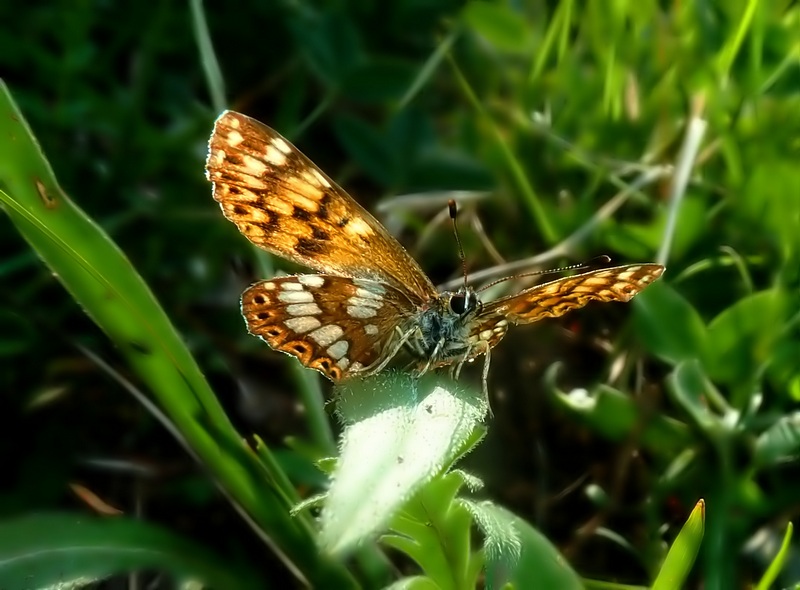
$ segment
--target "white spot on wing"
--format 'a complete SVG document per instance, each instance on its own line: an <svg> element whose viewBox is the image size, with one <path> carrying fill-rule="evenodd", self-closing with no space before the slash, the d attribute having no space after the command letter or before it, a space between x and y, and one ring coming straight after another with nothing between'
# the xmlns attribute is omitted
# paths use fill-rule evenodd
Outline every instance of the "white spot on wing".
<svg viewBox="0 0 800 590"><path fill-rule="evenodd" d="M357 236L368 236L373 234L374 230L363 219L356 217L351 220L345 227L344 230L348 233L354 234Z"/></svg>
<svg viewBox="0 0 800 590"><path fill-rule="evenodd" d="M278 294L278 298L281 302L288 303L314 303L314 297L312 293L305 291L283 291Z"/></svg>
<svg viewBox="0 0 800 590"><path fill-rule="evenodd" d="M286 310L288 314L296 317L318 315L322 313L322 310L314 303L304 303L300 304L294 304L286 306Z"/></svg>
<svg viewBox="0 0 800 590"><path fill-rule="evenodd" d="M286 141L279 137L272 137L272 145L283 153L283 154L288 155L292 153L292 150L290 146Z"/></svg>
<svg viewBox="0 0 800 590"><path fill-rule="evenodd" d="M353 305L349 305L347 308L348 315L354 318L362 319L366 319L374 317L378 314L376 308L370 307Z"/></svg>
<svg viewBox="0 0 800 590"><path fill-rule="evenodd" d="M302 316L300 317L294 317L287 320L284 323L288 328L299 334L302 334L320 327L321 323L318 319L312 316Z"/></svg>
<svg viewBox="0 0 800 590"><path fill-rule="evenodd" d="M382 295L386 293L386 290L384 286L374 281L362 279L353 279L353 282L356 286L361 287L373 293L378 295Z"/></svg>
<svg viewBox="0 0 800 590"><path fill-rule="evenodd" d="M349 348L349 342L345 340L339 340L327 348L326 351L332 358L338 360L346 355Z"/></svg>
<svg viewBox="0 0 800 590"><path fill-rule="evenodd" d="M483 340L488 340L491 338L492 334L492 330L485 330L480 333L480 338Z"/></svg>
<svg viewBox="0 0 800 590"><path fill-rule="evenodd" d="M368 299L355 296L348 298L348 303L353 306L362 307L370 307L376 309L380 309L383 304L383 299Z"/></svg>
<svg viewBox="0 0 800 590"><path fill-rule="evenodd" d="M317 275L301 275L297 277L298 282L306 286L315 288L319 288L323 286L325 281L324 277Z"/></svg>
<svg viewBox="0 0 800 590"><path fill-rule="evenodd" d="M234 130L229 131L227 137L227 141L230 146L235 147L242 143L244 140L244 138L240 132L234 129Z"/></svg>
<svg viewBox="0 0 800 590"><path fill-rule="evenodd" d="M276 167L281 167L285 165L287 159L285 155L275 147L272 145L270 145L266 148L264 156L267 162L271 164Z"/></svg>
<svg viewBox="0 0 800 590"><path fill-rule="evenodd" d="M378 334L379 332L378 326L373 324L367 324L365 325L364 326L364 331L369 335L373 336Z"/></svg>
<svg viewBox="0 0 800 590"><path fill-rule="evenodd" d="M303 291L303 285L298 283L292 282L281 282L281 288L286 291Z"/></svg>
<svg viewBox="0 0 800 590"><path fill-rule="evenodd" d="M253 176L258 177L262 176L266 172L267 166L261 161L254 157L250 156L244 156L243 161L244 165L248 173Z"/></svg>
<svg viewBox="0 0 800 590"><path fill-rule="evenodd" d="M350 368L351 371L354 372L361 371L359 370L363 369L363 365L361 363L357 362L353 362Z"/></svg>
<svg viewBox="0 0 800 590"><path fill-rule="evenodd" d="M361 298L372 299L376 300L381 301L383 300L382 293L378 293L373 290L367 288L361 287L356 288L356 296Z"/></svg>
<svg viewBox="0 0 800 590"><path fill-rule="evenodd" d="M349 360L347 357L343 357L335 364L343 371L347 370L347 369L350 364Z"/></svg>
<svg viewBox="0 0 800 590"><path fill-rule="evenodd" d="M331 186L330 182L317 170L314 168L311 169L312 174L316 177L320 184L328 188L332 187Z"/></svg>
<svg viewBox="0 0 800 590"><path fill-rule="evenodd" d="M337 341L344 333L343 329L339 326L334 324L328 324L330 325L325 325L315 330L308 335L311 338L321 346L326 347Z"/></svg>

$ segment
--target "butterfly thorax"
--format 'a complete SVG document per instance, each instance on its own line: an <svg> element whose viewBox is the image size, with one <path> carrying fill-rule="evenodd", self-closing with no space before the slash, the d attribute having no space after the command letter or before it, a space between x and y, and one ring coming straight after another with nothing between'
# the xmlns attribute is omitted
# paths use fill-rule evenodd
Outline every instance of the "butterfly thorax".
<svg viewBox="0 0 800 590"><path fill-rule="evenodd" d="M436 366L449 364L456 359L468 359L480 354L481 350L470 339L473 321L482 305L472 288L465 288L455 292L445 292L430 300L429 305L423 307L413 319L414 324L418 328L408 341L412 351L422 362L423 366Z"/></svg>

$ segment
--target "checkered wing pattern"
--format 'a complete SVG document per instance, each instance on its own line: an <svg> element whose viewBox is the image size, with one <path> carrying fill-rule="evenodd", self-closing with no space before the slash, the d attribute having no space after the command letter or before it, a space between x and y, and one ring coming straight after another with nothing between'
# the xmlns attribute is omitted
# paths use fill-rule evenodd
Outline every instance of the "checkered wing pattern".
<svg viewBox="0 0 800 590"><path fill-rule="evenodd" d="M404 294L391 286L374 281L327 275L292 275L259 282L248 288L242 296L242 312L251 333L262 338L274 349L296 357L304 365L318 371L335 382L365 371L383 359L383 355L392 349L391 342L398 336L397 325L413 312L413 306Z"/></svg>
<svg viewBox="0 0 800 590"><path fill-rule="evenodd" d="M496 345L504 336L509 324L522 324L531 323L547 317L557 317L584 306L593 301L608 302L627 302L663 273L664 267L657 264L637 264L596 270L562 278L526 289L516 294L487 303L475 319L471 332L472 341L486 341L490 348Z"/></svg>
<svg viewBox="0 0 800 590"><path fill-rule="evenodd" d="M213 183L213 196L219 202L223 212L252 243L270 252L320 272L387 283L406 292L420 304L438 295L436 289L415 261L378 221L296 148L274 130L251 118L236 112L226 111L217 119L209 143L209 153L206 164L207 176Z"/></svg>

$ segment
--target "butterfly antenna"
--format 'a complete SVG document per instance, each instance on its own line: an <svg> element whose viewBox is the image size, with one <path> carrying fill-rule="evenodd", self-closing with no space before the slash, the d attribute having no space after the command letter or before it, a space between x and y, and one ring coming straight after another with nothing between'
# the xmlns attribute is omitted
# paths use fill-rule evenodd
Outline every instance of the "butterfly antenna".
<svg viewBox="0 0 800 590"><path fill-rule="evenodd" d="M458 247L464 280L464 284L465 290L468 286L467 275L467 270L464 252L459 236L457 224L457 204L455 200L451 199L448 202L449 215L452 221L453 229L456 241Z"/></svg>
<svg viewBox="0 0 800 590"><path fill-rule="evenodd" d="M531 276L551 274L572 270L579 270L588 269L599 265L608 264L611 260L609 256L605 255L600 255L585 262L557 268L544 270L534 271L504 277L494 281L478 289L477 292L480 292L505 281Z"/></svg>

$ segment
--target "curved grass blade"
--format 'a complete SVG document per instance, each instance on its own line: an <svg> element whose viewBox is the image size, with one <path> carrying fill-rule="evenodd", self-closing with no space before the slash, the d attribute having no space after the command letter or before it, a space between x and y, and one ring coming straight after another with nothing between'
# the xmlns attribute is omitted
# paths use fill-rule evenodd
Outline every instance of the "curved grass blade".
<svg viewBox="0 0 800 590"><path fill-rule="evenodd" d="M246 447L228 419L193 358L150 290L125 256L102 229L70 200L58 185L51 168L5 85L0 80L0 184L7 192L0 192L0 202L18 230L57 277L74 299L117 346L125 359L179 430L194 454L245 518L297 576L305 581L334 580L343 587L351 587L353 580L344 568L316 551L313 531L307 519L291 517L284 496L294 491L278 489L279 476L265 477L264 468Z"/></svg>

